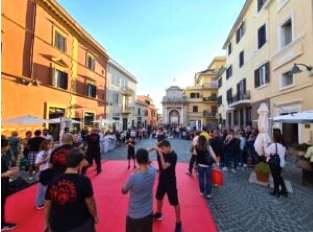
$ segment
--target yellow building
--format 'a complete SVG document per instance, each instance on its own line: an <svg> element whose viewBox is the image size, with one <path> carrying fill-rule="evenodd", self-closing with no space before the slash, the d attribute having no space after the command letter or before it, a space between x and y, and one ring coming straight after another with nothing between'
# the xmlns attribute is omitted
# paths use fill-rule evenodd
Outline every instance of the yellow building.
<svg viewBox="0 0 313 232"><path fill-rule="evenodd" d="M256 112L261 102L267 103L270 111L270 116L274 116L313 109L313 102L309 93L313 91L313 83L312 72L301 66L303 72L295 75L290 71L295 63L300 63L313 66L313 0L256 0L247 0L243 8L235 22L224 44L223 49L227 50L227 55L225 71L220 73L219 78L220 86L219 91L220 103L219 112L226 120L227 126L243 126L251 123L259 117ZM281 128L286 137L287 144L306 142L312 139L312 128L299 124L277 124L272 126Z"/></svg>
<svg viewBox="0 0 313 232"><path fill-rule="evenodd" d="M207 126L212 129L217 127L217 122L216 118L217 114L217 82L214 76L225 63L225 57L215 57L211 63L206 70L196 73L194 80L194 85L188 87L184 90L186 98L187 104L187 125L194 129L200 130L203 126Z"/></svg>

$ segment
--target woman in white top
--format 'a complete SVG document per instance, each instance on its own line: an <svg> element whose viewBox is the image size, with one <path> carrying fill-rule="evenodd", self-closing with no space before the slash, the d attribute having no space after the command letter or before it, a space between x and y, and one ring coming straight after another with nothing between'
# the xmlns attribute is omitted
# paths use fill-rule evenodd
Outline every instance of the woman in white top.
<svg viewBox="0 0 313 232"><path fill-rule="evenodd" d="M41 172L49 168L49 164L50 156L52 149L52 141L48 140L44 140L41 145L41 151L37 154L36 158L35 163L36 168L40 170L38 171ZM38 185L38 189L36 197L35 204L37 209L42 209L44 206L45 195L47 187L47 186L44 185L40 183Z"/></svg>
<svg viewBox="0 0 313 232"><path fill-rule="evenodd" d="M279 157L279 164L274 164L270 162L269 163L269 164L273 178L274 184L274 191L270 193L271 195L279 197L280 195L284 195L286 197L288 196L288 192L287 192L284 180L281 175L282 171L282 169L285 165L285 156L286 148L280 143L280 139L281 135L274 133L273 137L273 141L274 141L270 146L265 149L265 153L267 158L267 161L269 161L271 157L277 154ZM279 190L279 186L281 186L282 190L280 192Z"/></svg>

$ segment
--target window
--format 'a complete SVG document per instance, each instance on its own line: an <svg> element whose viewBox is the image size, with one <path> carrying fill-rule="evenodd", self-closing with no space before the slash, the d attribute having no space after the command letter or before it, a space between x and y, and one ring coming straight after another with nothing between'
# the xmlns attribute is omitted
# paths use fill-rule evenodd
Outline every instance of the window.
<svg viewBox="0 0 313 232"><path fill-rule="evenodd" d="M96 91L97 89L95 85L88 83L87 86L87 95L88 97L92 97L95 98L96 96Z"/></svg>
<svg viewBox="0 0 313 232"><path fill-rule="evenodd" d="M232 103L232 89L231 87L228 91L227 89L227 100L228 104Z"/></svg>
<svg viewBox="0 0 313 232"><path fill-rule="evenodd" d="M230 42L227 49L228 53L228 57L231 53L232 51L232 44Z"/></svg>
<svg viewBox="0 0 313 232"><path fill-rule="evenodd" d="M53 79L53 83L52 83L55 87L67 90L68 86L68 74L65 72L61 71L57 69L54 69Z"/></svg>
<svg viewBox="0 0 313 232"><path fill-rule="evenodd" d="M267 62L267 63L263 65L257 69L255 70L254 74L255 88L257 88L266 84L269 83L269 62Z"/></svg>
<svg viewBox="0 0 313 232"><path fill-rule="evenodd" d="M264 24L263 26L258 29L258 47L259 49L265 44L267 39L266 38L266 25Z"/></svg>
<svg viewBox="0 0 313 232"><path fill-rule="evenodd" d="M246 111L246 125L252 125L252 108L251 107L247 107L245 113Z"/></svg>
<svg viewBox="0 0 313 232"><path fill-rule="evenodd" d="M119 102L119 94L117 93L113 93L112 96L112 103L114 104L118 104Z"/></svg>
<svg viewBox="0 0 313 232"><path fill-rule="evenodd" d="M240 109L240 119L239 123L242 127L244 124L244 116L243 109Z"/></svg>
<svg viewBox="0 0 313 232"><path fill-rule="evenodd" d="M257 11L259 12L262 8L263 6L266 1L267 0L257 0Z"/></svg>
<svg viewBox="0 0 313 232"><path fill-rule="evenodd" d="M86 64L87 68L93 71L95 70L95 61L94 57L90 56L92 55L87 54L86 59Z"/></svg>
<svg viewBox="0 0 313 232"><path fill-rule="evenodd" d="M193 112L198 112L198 106L193 106Z"/></svg>
<svg viewBox="0 0 313 232"><path fill-rule="evenodd" d="M138 113L137 111L139 117L141 114L141 108L138 108Z"/></svg>
<svg viewBox="0 0 313 232"><path fill-rule="evenodd" d="M222 95L218 97L218 106L221 106L222 104Z"/></svg>
<svg viewBox="0 0 313 232"><path fill-rule="evenodd" d="M284 88L289 87L293 85L294 85L294 81L293 74L289 71L287 72L282 74L280 84L281 82L281 86L279 87Z"/></svg>
<svg viewBox="0 0 313 232"><path fill-rule="evenodd" d="M111 77L112 83L112 84L116 86L120 86L120 77L117 73L113 73Z"/></svg>
<svg viewBox="0 0 313 232"><path fill-rule="evenodd" d="M239 43L243 36L245 31L245 26L243 21L238 29L237 28L236 35L236 42Z"/></svg>
<svg viewBox="0 0 313 232"><path fill-rule="evenodd" d="M221 88L222 86L222 79L221 77L218 81L218 88Z"/></svg>
<svg viewBox="0 0 313 232"><path fill-rule="evenodd" d="M292 42L293 38L292 24L292 20L290 17L284 24L280 26L280 44L281 48L285 47L286 46L290 43Z"/></svg>
<svg viewBox="0 0 313 232"><path fill-rule="evenodd" d="M213 116L215 116L217 112L217 106L211 106L211 111Z"/></svg>
<svg viewBox="0 0 313 232"><path fill-rule="evenodd" d="M67 51L66 50L66 37L62 35L59 31L55 30L54 35L54 47L63 52Z"/></svg>
<svg viewBox="0 0 313 232"><path fill-rule="evenodd" d="M239 55L239 67L242 67L244 64L244 51L241 51Z"/></svg>
<svg viewBox="0 0 313 232"><path fill-rule="evenodd" d="M200 98L200 94L198 93L190 93L190 98L191 98L195 99Z"/></svg>
<svg viewBox="0 0 313 232"><path fill-rule="evenodd" d="M232 75L232 65L230 65L226 70L226 79L229 79Z"/></svg>
<svg viewBox="0 0 313 232"><path fill-rule="evenodd" d="M245 99L246 89L246 78L245 78L238 83L237 84L237 99L238 101L241 100Z"/></svg>
<svg viewBox="0 0 313 232"><path fill-rule="evenodd" d="M238 117L239 119L239 115L238 110L234 110L234 115L233 113L234 121L234 125L238 126L239 124L238 125L239 122Z"/></svg>

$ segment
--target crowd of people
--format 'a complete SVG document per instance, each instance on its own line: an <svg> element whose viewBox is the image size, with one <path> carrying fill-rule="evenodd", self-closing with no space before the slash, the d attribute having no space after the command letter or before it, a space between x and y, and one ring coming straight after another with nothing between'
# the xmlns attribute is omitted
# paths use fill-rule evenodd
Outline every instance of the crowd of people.
<svg viewBox="0 0 313 232"><path fill-rule="evenodd" d="M29 178L31 180L37 171L39 176L38 192L34 198L36 209L44 209L45 220L44 231L66 231L70 232L95 231L95 225L99 220L91 181L85 174L95 159L97 173L101 173L101 134L98 128L93 128L90 133L71 134L66 127L58 146L53 147L53 139L46 129L42 131L38 130L34 132L34 138L31 132L27 132L25 138L20 140L15 131L9 139L2 136L1 141L1 186L2 210L1 227L2 231L15 228L17 224L6 222L5 217L5 205L8 194L9 178L18 172L17 163L20 153L27 157ZM175 232L180 232L182 228L181 215L176 177L177 154L172 147L163 128L159 127L155 132L157 141L155 147L135 149L137 134L131 130L126 133L124 142L128 148L127 153L128 165L128 170L133 162L134 173L130 175L122 189L122 194L130 193L129 203L126 221L126 232L152 232L153 220L163 220L162 208L164 196L167 195L170 204L174 209L176 218L175 227ZM212 169L214 165L224 171L235 173L240 169L255 165L260 161L267 161L270 167L274 182L274 190L270 194L278 197L282 195L287 197L288 193L281 174L285 163L285 144L283 136L277 128L273 133L273 143L264 149L264 157L260 157L256 152L253 145L258 133L257 129L249 127L241 130L217 130L210 131L204 127L202 131L195 131L192 137L190 152L191 156L186 174L191 175L196 170L199 186L199 193L209 199L212 198ZM153 214L153 188L157 169L159 173L156 194L156 209ZM155 151L157 155L158 167L153 167L148 154Z"/></svg>

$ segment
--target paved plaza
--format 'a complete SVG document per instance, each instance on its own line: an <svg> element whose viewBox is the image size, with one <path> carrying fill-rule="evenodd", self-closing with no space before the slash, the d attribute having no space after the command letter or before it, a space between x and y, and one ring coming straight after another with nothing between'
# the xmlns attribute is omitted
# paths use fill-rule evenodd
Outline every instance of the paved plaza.
<svg viewBox="0 0 313 232"><path fill-rule="evenodd" d="M276 198L268 194L271 189L258 185L249 183L248 180L252 170L251 168L240 170L235 174L224 172L224 185L213 189L213 198L207 201L214 219L219 231L223 232L272 231L309 232L313 232L313 185L309 183L306 187L301 185L301 173L299 169L295 167L293 159L287 157L287 164L284 171L284 175L285 179L291 181L292 188L294 193L289 194L288 198L282 197ZM191 141L175 139L170 139L173 149L178 153L178 162L188 162L190 157L189 150ZM103 155L103 159L108 160L125 160L127 156L127 146L122 146L112 151ZM149 148L157 143L155 139L147 139L137 142L136 149L141 148ZM155 159L154 151L151 159ZM198 194L198 189L195 189L195 194ZM194 175L189 178L197 178ZM125 168L128 166L125 161Z"/></svg>

